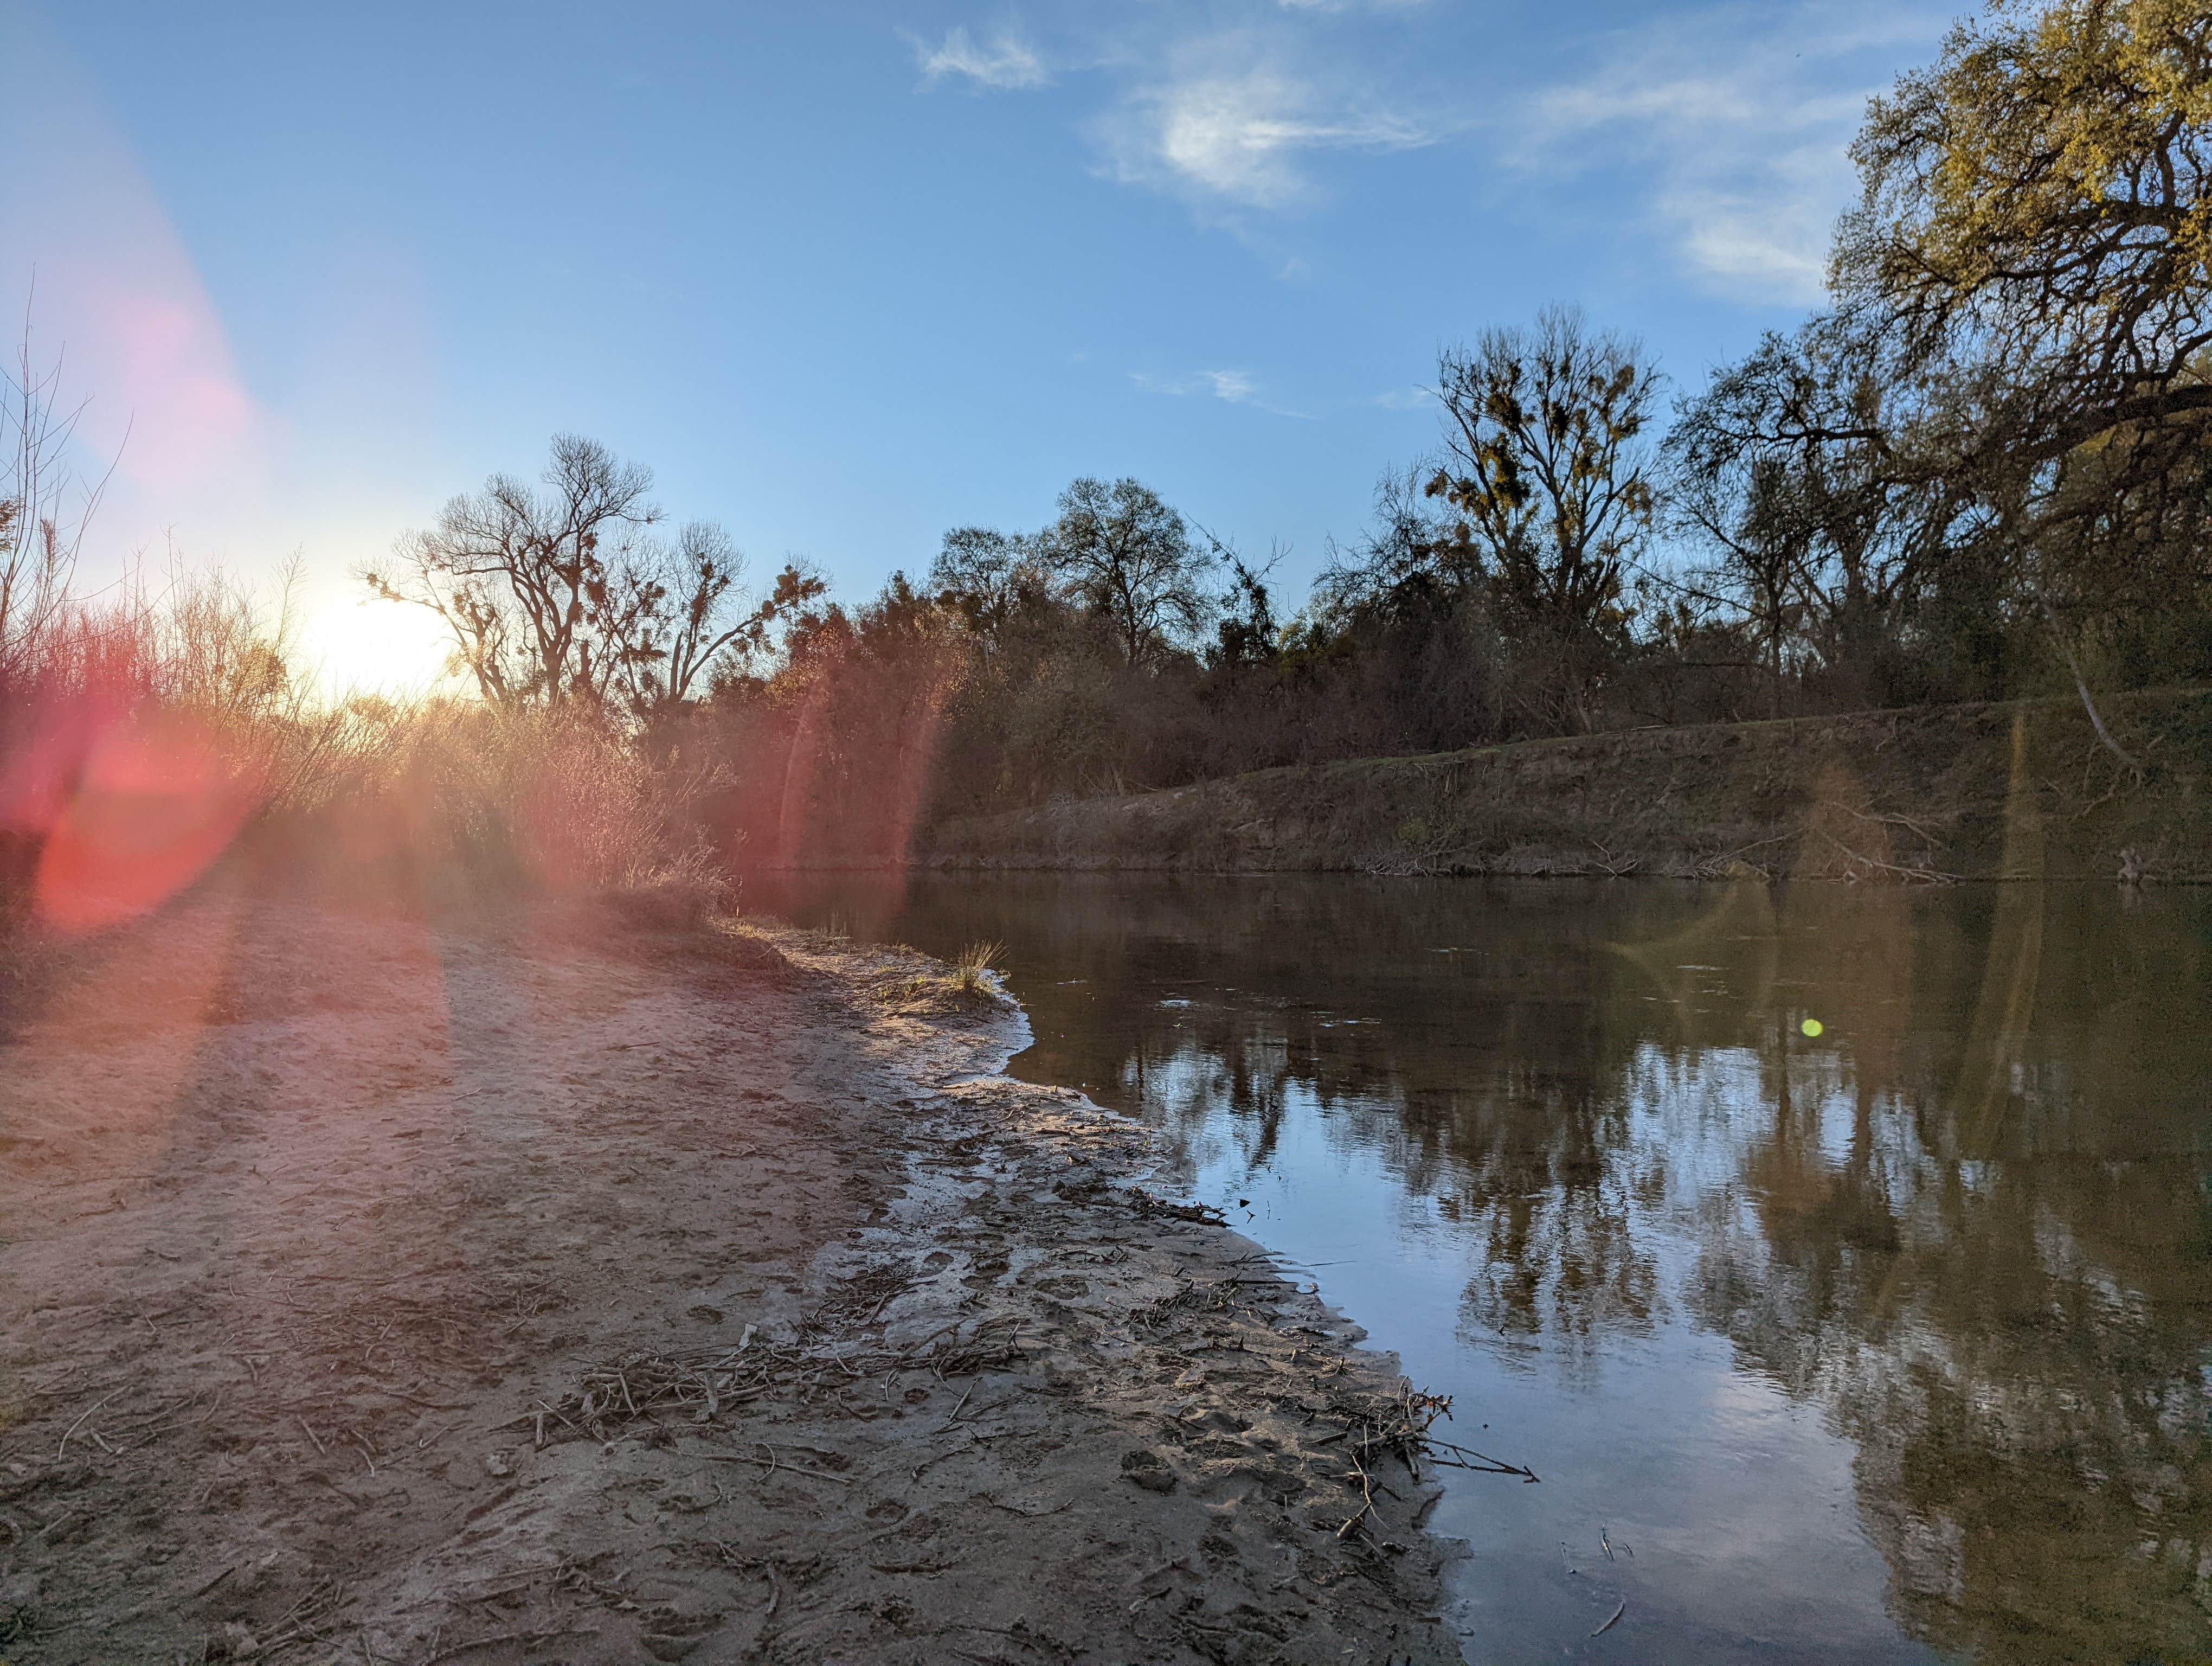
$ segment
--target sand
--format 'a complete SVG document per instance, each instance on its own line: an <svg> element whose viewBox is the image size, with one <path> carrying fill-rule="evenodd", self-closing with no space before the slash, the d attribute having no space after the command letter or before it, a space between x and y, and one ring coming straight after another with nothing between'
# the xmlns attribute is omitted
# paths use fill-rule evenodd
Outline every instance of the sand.
<svg viewBox="0 0 2212 1666"><path fill-rule="evenodd" d="M154 921L55 958L0 1014L0 1662L461 1662L475 1666L639 1661L1425 1662L1461 1658L1438 1614L1445 1550L1418 1527L1438 1493L1427 1466L1376 1455L1363 1486L1346 1455L1404 1385L1349 1324L1282 1278L1249 1241L1132 1189L1155 1155L1142 1129L1079 1098L1001 1075L1021 1019L1003 1000L953 999L933 962L769 927L659 934L550 903L493 929L354 915L216 885Z"/></svg>

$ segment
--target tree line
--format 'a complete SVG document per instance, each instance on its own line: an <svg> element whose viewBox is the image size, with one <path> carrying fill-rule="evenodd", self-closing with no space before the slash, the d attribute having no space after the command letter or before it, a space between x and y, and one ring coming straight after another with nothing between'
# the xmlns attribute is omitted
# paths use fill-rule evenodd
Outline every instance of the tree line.
<svg viewBox="0 0 2212 1666"><path fill-rule="evenodd" d="M2212 135L2212 14L2191 0L1994 0L1870 109L1852 150L1863 190L1836 229L1825 304L1694 386L1672 389L1640 343L1560 307L1439 356L1434 448L1382 472L1370 526L1327 557L1302 603L1279 595L1272 561L1248 558L1133 478L1073 480L1044 526L953 528L928 563L857 605L831 601L819 576L791 564L752 592L728 535L708 522L669 532L647 472L586 439L561 437L538 485L496 476L362 576L378 593L434 611L487 709L594 722L722 782L716 816L757 853L885 854L924 819L1285 764L1624 727L2068 692L2097 710L2099 691L2212 678L2212 209L2203 189ZM51 599L67 553L21 459L14 506L0 502L0 670Z"/></svg>
<svg viewBox="0 0 2212 1666"><path fill-rule="evenodd" d="M1348 756L1414 752L1598 729L2054 694L2079 696L2106 737L2098 692L2212 678L2212 13L2191 0L2000 0L1954 27L1936 60L1873 102L1852 149L1863 190L1836 229L1826 303L1698 385L1672 392L1641 344L1562 307L1440 355L1435 450L1383 473L1369 530L1328 556L1304 605L1285 608L1269 574L1131 479L1073 481L1042 528L949 531L926 575L900 575L863 606L804 603L784 619L778 655L726 664L693 723L773 773L778 757L800 760L749 833L770 843L895 847L917 818Z"/></svg>

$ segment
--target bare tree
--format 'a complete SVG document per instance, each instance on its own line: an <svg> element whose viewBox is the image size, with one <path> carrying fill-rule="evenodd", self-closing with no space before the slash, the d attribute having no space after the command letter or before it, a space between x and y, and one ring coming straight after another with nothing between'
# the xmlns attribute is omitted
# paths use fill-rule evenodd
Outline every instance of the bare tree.
<svg viewBox="0 0 2212 1666"><path fill-rule="evenodd" d="M82 542L115 467L114 462L97 482L82 479L70 463L71 444L89 399L64 409L59 403L64 362L59 356L44 370L35 362L27 311L13 369L0 369L0 679L21 672L35 654L68 600Z"/></svg>
<svg viewBox="0 0 2212 1666"><path fill-rule="evenodd" d="M1486 331L1472 350L1447 350L1438 364L1446 452L1424 489L1457 513L1446 537L1468 552L1456 564L1482 569L1500 623L1539 671L1533 684L1544 720L1587 730L1595 721L1589 697L1626 640L1626 612L1620 605L1624 573L1647 538L1656 509L1644 437L1661 378L1636 341L1589 330L1578 309L1552 307L1540 314L1534 327Z"/></svg>
<svg viewBox="0 0 2212 1666"><path fill-rule="evenodd" d="M652 603L624 624L630 647L622 658L623 684L633 712L643 718L686 701L700 678L718 659L728 654L751 655L766 648L775 623L825 592L821 578L787 562L767 596L755 598L738 588L745 562L720 526L696 520L683 527L672 550L652 551L640 569L651 575Z"/></svg>
<svg viewBox="0 0 2212 1666"><path fill-rule="evenodd" d="M929 585L939 605L956 610L988 657L1000 634L1029 599L1044 593L1049 587L1043 538L971 525L947 531L930 570Z"/></svg>
<svg viewBox="0 0 2212 1666"><path fill-rule="evenodd" d="M1134 663L1202 631L1216 605L1205 581L1216 558L1193 539L1183 518L1141 483L1126 477L1109 486L1094 477L1074 480L1059 498L1060 519L1042 535L1046 560L1079 601L1110 623L1128 661Z"/></svg>
<svg viewBox="0 0 2212 1666"><path fill-rule="evenodd" d="M1597 628L1620 594L1624 568L1648 534L1655 504L1640 437L1651 416L1661 378L1636 341L1589 331L1578 309L1553 307L1541 313L1534 329L1504 328L1486 331L1473 350L1447 350L1438 364L1447 453L1425 489L1460 512L1459 535L1486 556L1510 612L1528 625L1578 633Z"/></svg>
<svg viewBox="0 0 2212 1666"><path fill-rule="evenodd" d="M510 710L535 705L651 720L687 700L718 658L763 649L776 621L823 593L823 581L787 563L766 596L754 597L738 588L744 562L723 528L704 520L686 523L671 544L650 533L663 513L646 499L652 477L643 466L620 462L596 441L557 435L540 493L507 476L493 476L481 493L449 501L434 530L410 534L397 545L393 566L363 575L380 596L428 608L447 624L459 665L468 668L487 702Z"/></svg>
<svg viewBox="0 0 2212 1666"><path fill-rule="evenodd" d="M639 536L663 515L648 500L650 470L620 461L596 441L556 435L540 492L510 476L495 475L480 493L451 499L434 528L402 537L390 566L364 573L368 586L381 597L428 608L443 621L453 641L456 660L471 672L485 700L499 708L603 706L637 646L637 626L663 604L665 593L640 559Z"/></svg>
<svg viewBox="0 0 2212 1666"><path fill-rule="evenodd" d="M1769 334L1743 361L1717 371L1706 388L1681 402L1665 443L1670 513L1679 532L1717 551L1723 599L1744 606L1764 640L1770 674L1778 679L1793 650L1802 666L1851 679L1875 698L1881 664L1902 640L1916 597L1929 583L1946 549L1972 536L1969 498L1943 431L1975 426L1883 380L1881 351L1831 318L1818 318L1792 335Z"/></svg>
<svg viewBox="0 0 2212 1666"><path fill-rule="evenodd" d="M1227 590L1221 601L1212 660L1215 666L1259 666L1272 662L1280 651L1282 634L1267 580L1288 552L1279 545L1272 546L1268 560L1255 568L1227 544L1208 537L1219 559L1227 561L1231 571Z"/></svg>

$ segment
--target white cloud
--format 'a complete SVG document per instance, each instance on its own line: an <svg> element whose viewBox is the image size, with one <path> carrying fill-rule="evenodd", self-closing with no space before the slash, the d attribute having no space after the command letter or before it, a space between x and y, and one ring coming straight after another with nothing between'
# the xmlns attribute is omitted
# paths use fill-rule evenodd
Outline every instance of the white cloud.
<svg viewBox="0 0 2212 1666"><path fill-rule="evenodd" d="M1352 151L1378 154L1431 144L1438 136L1431 126L1409 113L1323 94L1310 83L1268 65L1258 64L1217 71L1193 68L1139 87L1102 130L1113 175L1127 183L1161 186L1248 208L1281 211L1296 206L1310 193L1313 182L1304 163L1316 153Z"/></svg>
<svg viewBox="0 0 2212 1666"><path fill-rule="evenodd" d="M994 89L1017 89L1042 86L1049 77L1038 52L1010 29L998 31L986 44L979 46L963 26L951 29L940 45L933 49L920 42L915 43L916 58L922 72L933 82L952 76L964 77L979 87Z"/></svg>
<svg viewBox="0 0 2212 1666"><path fill-rule="evenodd" d="M1520 162L1531 173L1621 167L1650 171L1648 218L1687 268L1710 287L1744 298L1802 304L1820 296L1832 224L1856 191L1847 150L1871 94L1887 88L1902 60L1922 57L1941 37L1953 7L1905 3L1847 9L1834 0L1798 0L1790 5L1726 6L1654 22L1613 38L1589 76L1536 93L1516 111Z"/></svg>
<svg viewBox="0 0 2212 1666"><path fill-rule="evenodd" d="M1164 376L1148 372L1132 372L1132 379L1143 391L1175 397L1204 396L1233 404L1248 405L1269 414L1302 420L1314 420L1312 414L1280 406L1267 399L1253 374L1238 368L1205 369L1185 375Z"/></svg>
<svg viewBox="0 0 2212 1666"><path fill-rule="evenodd" d="M1372 403L1391 410L1407 410L1419 408L1435 397L1431 390L1424 386L1409 386L1388 390L1373 397Z"/></svg>

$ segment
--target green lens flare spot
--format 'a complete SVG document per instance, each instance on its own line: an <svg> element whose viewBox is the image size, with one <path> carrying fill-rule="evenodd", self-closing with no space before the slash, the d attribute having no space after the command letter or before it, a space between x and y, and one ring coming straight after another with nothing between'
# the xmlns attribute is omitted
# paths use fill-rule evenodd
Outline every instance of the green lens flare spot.
<svg viewBox="0 0 2212 1666"><path fill-rule="evenodd" d="M1817 1038L1824 1033L1825 1027L1821 1021L1815 1018L1807 1018L1800 1025L1801 1032L1808 1038Z"/></svg>

